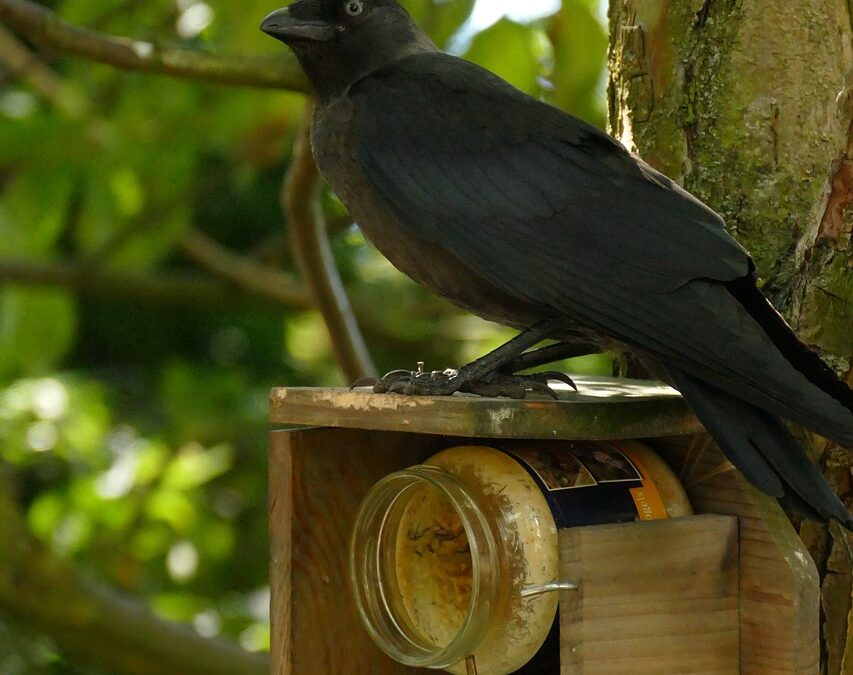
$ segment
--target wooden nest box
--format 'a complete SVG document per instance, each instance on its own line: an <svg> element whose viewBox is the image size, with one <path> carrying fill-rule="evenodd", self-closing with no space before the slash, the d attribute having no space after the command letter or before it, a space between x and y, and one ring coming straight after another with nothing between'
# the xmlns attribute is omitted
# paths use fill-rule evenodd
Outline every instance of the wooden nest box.
<svg viewBox="0 0 853 675"><path fill-rule="evenodd" d="M819 671L819 578L813 561L777 503L750 486L716 448L675 391L634 381L578 378L579 393L567 392L560 401L488 399L458 395L447 398L418 398L334 389L275 389L271 396L270 497L273 675L398 675L423 671L396 664L376 649L361 625L349 586L348 546L357 510L367 491L382 477L417 463L440 449L481 439L645 440L679 473L697 516L677 519L568 529L560 531L560 565L566 579L580 579L580 591L561 594L561 672L671 675L676 673L815 674Z"/></svg>

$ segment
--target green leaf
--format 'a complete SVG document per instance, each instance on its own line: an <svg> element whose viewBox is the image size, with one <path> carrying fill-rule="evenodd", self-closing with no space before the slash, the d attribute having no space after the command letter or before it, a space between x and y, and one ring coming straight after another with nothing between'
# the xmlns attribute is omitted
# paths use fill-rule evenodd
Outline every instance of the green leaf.
<svg viewBox="0 0 853 675"><path fill-rule="evenodd" d="M465 57L492 71L523 91L535 95L540 92L539 78L545 74L544 62L547 54L543 46L543 34L538 28L513 22L508 19L502 19L487 30L480 33L475 37Z"/></svg>
<svg viewBox="0 0 853 675"><path fill-rule="evenodd" d="M69 295L61 292L7 287L0 290L0 375L43 373L57 367L72 347L76 331L76 313L74 299Z"/></svg>
<svg viewBox="0 0 853 675"><path fill-rule="evenodd" d="M200 538L200 543L206 558L214 560L220 560L225 558L231 554L233 550L235 541L235 533L234 529L231 525L217 521L211 521L205 524L204 529L199 532Z"/></svg>
<svg viewBox="0 0 853 675"><path fill-rule="evenodd" d="M112 192L116 210L121 216L130 217L138 215L145 202L144 189L137 174L129 167L121 167L110 175L110 187Z"/></svg>
<svg viewBox="0 0 853 675"><path fill-rule="evenodd" d="M552 22L549 33L554 49L554 73L552 79L554 86L553 102L567 111L603 128L606 117L604 84L608 39L605 29L597 15L598 0L565 0L562 9Z"/></svg>
<svg viewBox="0 0 853 675"><path fill-rule="evenodd" d="M44 540L48 540L50 536L68 510L68 506L64 497L55 492L44 492L37 497L30 507L27 516L28 523L34 534Z"/></svg>
<svg viewBox="0 0 853 675"><path fill-rule="evenodd" d="M61 236L66 220L72 194L73 174L67 170L49 169L36 167L19 173L3 193L0 203L0 256L17 258L42 257Z"/></svg>
<svg viewBox="0 0 853 675"><path fill-rule="evenodd" d="M129 544L130 553L141 561L148 561L160 558L169 550L173 537L173 533L168 527L160 523L150 523L140 528L132 537Z"/></svg>
<svg viewBox="0 0 853 675"><path fill-rule="evenodd" d="M110 174L102 170L92 170L87 177L80 213L78 214L75 235L77 245L83 254L92 254L104 247L110 239L117 234L120 224L116 211L110 186Z"/></svg>
<svg viewBox="0 0 853 675"><path fill-rule="evenodd" d="M156 614L167 620L176 621L189 621L193 616L208 608L209 600L205 598L184 593L159 593L152 601L152 608Z"/></svg>
<svg viewBox="0 0 853 675"><path fill-rule="evenodd" d="M184 490L200 486L227 472L233 463L233 452L230 446L222 444L207 450L196 444L190 444L184 448L165 470L163 477L163 485L177 489Z"/></svg>
<svg viewBox="0 0 853 675"><path fill-rule="evenodd" d="M449 40L469 17L475 4L475 0L409 0L403 3L416 22L427 32L437 45L445 47Z"/></svg>
<svg viewBox="0 0 853 675"><path fill-rule="evenodd" d="M182 533L188 532L196 522L198 515L195 505L184 493L179 490L171 488L162 488L153 492L148 499L146 505L146 512L152 520L166 522L177 532Z"/></svg>

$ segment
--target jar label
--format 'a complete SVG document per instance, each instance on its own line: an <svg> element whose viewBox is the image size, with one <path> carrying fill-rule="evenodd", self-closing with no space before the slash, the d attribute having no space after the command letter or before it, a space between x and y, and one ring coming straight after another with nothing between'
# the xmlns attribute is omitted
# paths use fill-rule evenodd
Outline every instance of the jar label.
<svg viewBox="0 0 853 675"><path fill-rule="evenodd" d="M619 451L628 457L641 474L643 483L643 487L631 487L630 492L636 505L639 520L652 520L665 519L669 517L662 497L655 483L637 457L628 448L623 448Z"/></svg>
<svg viewBox="0 0 853 675"><path fill-rule="evenodd" d="M519 462L533 478L543 493L550 506L558 528L582 526L608 523L667 518L667 513L663 501L654 483L636 457L627 449L623 449L611 442L527 442L500 448Z"/></svg>

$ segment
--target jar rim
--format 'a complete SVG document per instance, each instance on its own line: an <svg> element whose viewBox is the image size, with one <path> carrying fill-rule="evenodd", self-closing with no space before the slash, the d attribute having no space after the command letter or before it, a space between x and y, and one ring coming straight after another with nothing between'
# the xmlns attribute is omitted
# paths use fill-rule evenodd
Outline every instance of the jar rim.
<svg viewBox="0 0 853 675"><path fill-rule="evenodd" d="M418 465L387 476L373 486L359 509L350 545L350 578L357 607L363 624L373 640L382 651L403 664L417 667L446 668L458 663L474 652L485 636L498 594L499 557L495 535L486 517L459 477L439 466ZM423 637L406 628L407 624L388 597L387 546L396 546L397 531L389 532L389 518L395 509L404 508L407 501L401 502L414 493L414 489L424 484L438 490L460 518L468 541L471 558L471 591L466 615L455 637L444 647L429 645Z"/></svg>

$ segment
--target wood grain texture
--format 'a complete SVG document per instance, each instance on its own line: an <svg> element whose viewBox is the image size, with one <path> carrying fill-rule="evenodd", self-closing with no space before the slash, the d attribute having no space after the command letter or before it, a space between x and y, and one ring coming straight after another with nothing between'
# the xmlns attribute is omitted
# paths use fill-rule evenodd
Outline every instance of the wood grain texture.
<svg viewBox="0 0 853 675"><path fill-rule="evenodd" d="M270 436L269 455L269 476L270 568L271 596L270 603L273 628L270 647L271 657L271 671L273 675L291 674L291 574L293 505L292 500L292 457L288 434L281 432L272 432Z"/></svg>
<svg viewBox="0 0 853 675"><path fill-rule="evenodd" d="M369 489L385 475L415 463L450 440L437 437L414 436L403 434L374 434L358 430L313 429L271 433L270 476L271 587L272 641L272 675L402 675L419 671L397 664L382 654L373 644L361 624L349 585L348 566L348 547L358 506Z"/></svg>
<svg viewBox="0 0 853 675"><path fill-rule="evenodd" d="M315 425L489 438L604 440L667 436L700 432L702 428L675 390L655 383L611 378L577 378L578 393L563 385L554 385L562 400L557 401L541 398L520 400L490 399L458 394L451 397L416 397L372 393L368 390L289 388L273 389L270 399L271 422L279 424Z"/></svg>
<svg viewBox="0 0 853 675"><path fill-rule="evenodd" d="M819 673L819 578L817 570L806 548L777 502L751 486L727 461L719 449L706 437L655 440L655 448L667 458L672 466L680 468L682 481L695 510L701 513L717 513L737 516L740 526L740 606L741 672L745 675L767 675L779 673L814 674Z"/></svg>
<svg viewBox="0 0 853 675"><path fill-rule="evenodd" d="M667 520L566 529L560 532L561 578L581 581L578 592L564 592L561 598L562 674L569 675L664 674L695 673L728 675L739 672L738 567L737 519L724 516L702 516Z"/></svg>

